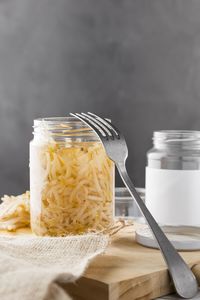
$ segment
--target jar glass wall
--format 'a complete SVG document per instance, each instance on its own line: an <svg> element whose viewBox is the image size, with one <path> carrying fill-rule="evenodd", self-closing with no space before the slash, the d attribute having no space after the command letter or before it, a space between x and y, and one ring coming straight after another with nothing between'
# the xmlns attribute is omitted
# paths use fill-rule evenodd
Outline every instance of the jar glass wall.
<svg viewBox="0 0 200 300"><path fill-rule="evenodd" d="M98 232L103 230L111 225L113 221L114 193L114 164L107 156L103 147L99 139L92 130L76 118L67 117L65 118L52 118L38 119L34 121L34 138L30 144L30 187L31 209L31 227L34 233L38 235L63 236L69 234L80 234L90 232Z"/></svg>

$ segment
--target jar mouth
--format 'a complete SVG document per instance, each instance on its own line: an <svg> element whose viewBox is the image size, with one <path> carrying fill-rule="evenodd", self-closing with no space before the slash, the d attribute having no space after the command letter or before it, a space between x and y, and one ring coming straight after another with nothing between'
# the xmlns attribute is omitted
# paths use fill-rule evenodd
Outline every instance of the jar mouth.
<svg viewBox="0 0 200 300"><path fill-rule="evenodd" d="M191 147L193 147L200 148L200 131L190 130L161 130L159 131L155 131L153 135L153 141L155 146L157 147L168 146L168 147L173 146L178 146L187 149Z"/></svg>
<svg viewBox="0 0 200 300"><path fill-rule="evenodd" d="M79 122L83 123L77 118L72 116L67 116L63 117L51 117L37 118L34 120L34 124L39 124L45 122L49 124L59 124L71 122ZM83 124L85 125L84 122Z"/></svg>
<svg viewBox="0 0 200 300"><path fill-rule="evenodd" d="M38 118L34 120L34 124L33 126L34 130L33 134L45 134L52 137L53 139L57 140L68 139L66 138L74 139L83 138L93 140L97 140L98 138L95 132L87 125L86 124L75 117L70 117L66 116L68 117L54 117Z"/></svg>
<svg viewBox="0 0 200 300"><path fill-rule="evenodd" d="M186 140L190 140L194 138L200 138L200 131L186 130L161 130L159 131L155 131L153 137L153 139L157 139L159 138L165 140Z"/></svg>

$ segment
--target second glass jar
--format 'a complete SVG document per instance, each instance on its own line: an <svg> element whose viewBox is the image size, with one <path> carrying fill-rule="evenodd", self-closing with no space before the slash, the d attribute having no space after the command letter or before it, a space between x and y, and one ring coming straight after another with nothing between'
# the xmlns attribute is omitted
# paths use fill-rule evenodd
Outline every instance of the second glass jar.
<svg viewBox="0 0 200 300"><path fill-rule="evenodd" d="M194 131L170 130L166 131L161 131L154 132L153 140L154 146L147 154L146 181L146 204L149 209L158 222L163 225L175 225L200 226L200 201L199 197L200 193L200 131Z"/></svg>

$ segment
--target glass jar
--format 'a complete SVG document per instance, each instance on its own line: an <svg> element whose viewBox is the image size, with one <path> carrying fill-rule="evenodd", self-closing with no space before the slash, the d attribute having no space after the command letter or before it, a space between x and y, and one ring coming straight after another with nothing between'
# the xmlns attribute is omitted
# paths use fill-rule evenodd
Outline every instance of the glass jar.
<svg viewBox="0 0 200 300"><path fill-rule="evenodd" d="M147 152L146 183L146 204L149 209L157 221L162 225L181 225L200 226L200 131L192 131L170 130L168 131L158 131L153 133L153 139L154 147Z"/></svg>
<svg viewBox="0 0 200 300"><path fill-rule="evenodd" d="M102 145L98 137L87 125L73 117L66 117L64 118L47 118L34 120L34 138L30 143L30 193L31 215L31 226L32 230L36 235L63 236L70 234L80 234L90 232L98 232L103 230L112 224L113 220L114 202L114 163L108 158Z"/></svg>

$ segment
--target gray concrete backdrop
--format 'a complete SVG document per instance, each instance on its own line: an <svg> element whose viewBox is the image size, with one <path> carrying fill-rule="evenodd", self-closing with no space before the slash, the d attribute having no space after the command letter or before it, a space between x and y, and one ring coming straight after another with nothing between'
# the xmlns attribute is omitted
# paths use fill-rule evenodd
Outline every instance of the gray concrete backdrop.
<svg viewBox="0 0 200 300"><path fill-rule="evenodd" d="M42 116L62 116L71 111L93 111L110 118L124 131L129 147L128 169L137 186L144 186L145 151L150 148L153 129L200 129L200 0L49 0L0 0L0 194L9 193L19 193L28 188L28 143L31 137L33 119Z"/></svg>

